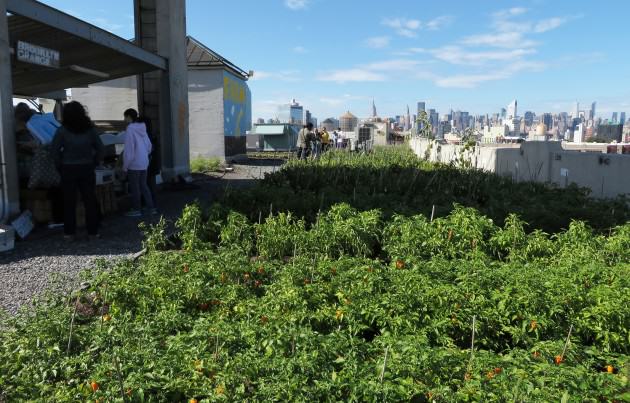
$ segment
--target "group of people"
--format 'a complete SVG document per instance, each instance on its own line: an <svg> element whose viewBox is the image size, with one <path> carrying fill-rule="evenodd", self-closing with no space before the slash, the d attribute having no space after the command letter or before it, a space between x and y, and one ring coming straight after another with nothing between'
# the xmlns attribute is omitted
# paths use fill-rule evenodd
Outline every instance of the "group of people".
<svg viewBox="0 0 630 403"><path fill-rule="evenodd" d="M297 147L297 159L317 158L323 153L332 148L343 148L345 144L343 137L341 133L341 129L336 130L335 129L331 135L325 127L321 129L314 128L313 124L309 122L308 124L304 125L298 134Z"/></svg>
<svg viewBox="0 0 630 403"><path fill-rule="evenodd" d="M64 237L71 241L76 235L77 192L85 205L86 226L89 237L98 238L101 218L101 214L96 195L96 168L103 165L105 152L105 148L99 134L84 107L79 102L73 101L63 106L62 121L58 126L50 143L45 145L59 173L63 205ZM150 137L149 122L141 118L136 110L129 109L124 112L124 119L127 125L125 132L120 134L124 139L124 149L122 159L122 173L127 179L132 200L132 209L125 214L130 217L142 217L142 202L148 214L157 214L155 187L155 178L160 172L159 158L155 145L156 141ZM26 124L37 113L23 103L16 106L15 113L18 138L18 151L25 155L43 145L34 137L27 138Z"/></svg>

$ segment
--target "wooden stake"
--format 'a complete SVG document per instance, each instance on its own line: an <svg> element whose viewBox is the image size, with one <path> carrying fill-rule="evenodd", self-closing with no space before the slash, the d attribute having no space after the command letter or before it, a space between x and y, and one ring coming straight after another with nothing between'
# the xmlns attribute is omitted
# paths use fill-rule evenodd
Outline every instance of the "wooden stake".
<svg viewBox="0 0 630 403"><path fill-rule="evenodd" d="M432 207L431 218L430 216L430 221L431 223L434 219L435 213L436 208L434 204Z"/></svg>
<svg viewBox="0 0 630 403"><path fill-rule="evenodd" d="M566 352L568 345L570 342L570 337L572 330L572 326L571 324L566 340L561 356L562 359L564 359L564 356Z"/></svg>
<svg viewBox="0 0 630 403"><path fill-rule="evenodd" d="M380 376L380 382L382 385L384 374L386 367L388 356L388 352L389 346L387 346L385 351L385 355L383 364Z"/></svg>
<svg viewBox="0 0 630 403"><path fill-rule="evenodd" d="M101 318L100 327L99 331L102 331L103 324L104 320L103 318L104 314L104 310L107 298L108 283L106 283L105 286L105 290L104 292L102 305L101 310Z"/></svg>
<svg viewBox="0 0 630 403"><path fill-rule="evenodd" d="M121 372L120 363L117 356L115 354L114 359L119 383L121 394L121 396L123 400L123 402L126 402L126 398L122 378Z"/></svg>
<svg viewBox="0 0 630 403"><path fill-rule="evenodd" d="M474 353L474 348L475 334L476 316L473 316L472 332L471 343L471 360Z"/></svg>
<svg viewBox="0 0 630 403"><path fill-rule="evenodd" d="M71 347L71 343L73 330L73 326L75 318L77 311L78 303L79 299L79 295L78 295L75 301L73 314L71 318L71 322L70 327L68 341L67 349L67 353L69 356L69 352Z"/></svg>

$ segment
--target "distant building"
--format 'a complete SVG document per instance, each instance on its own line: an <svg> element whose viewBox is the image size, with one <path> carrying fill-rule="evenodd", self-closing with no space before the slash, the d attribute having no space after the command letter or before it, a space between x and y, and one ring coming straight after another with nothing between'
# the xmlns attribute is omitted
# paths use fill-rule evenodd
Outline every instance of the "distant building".
<svg viewBox="0 0 630 403"><path fill-rule="evenodd" d="M301 126L305 125L304 116L304 109L294 98L291 103L287 104L280 105L278 108L278 119L280 123L286 123Z"/></svg>
<svg viewBox="0 0 630 403"><path fill-rule="evenodd" d="M577 100L574 105L574 108L572 116L574 118L578 118L579 116L579 103Z"/></svg>
<svg viewBox="0 0 630 403"><path fill-rule="evenodd" d="M265 122L266 121L262 118L258 118L256 123L259 124L264 124Z"/></svg>
<svg viewBox="0 0 630 403"><path fill-rule="evenodd" d="M304 124L312 123L311 120L312 120L312 116L310 111L309 110L305 110L304 115Z"/></svg>
<svg viewBox="0 0 630 403"><path fill-rule="evenodd" d="M614 123L614 124L618 123L618 114L617 112L613 112L612 117L612 123Z"/></svg>
<svg viewBox="0 0 630 403"><path fill-rule="evenodd" d="M591 106L590 117L590 119L595 119L596 109L596 102L593 102Z"/></svg>
<svg viewBox="0 0 630 403"><path fill-rule="evenodd" d="M544 113L542 118L542 122L547 128L548 131L552 126L553 128L553 117L551 113Z"/></svg>
<svg viewBox="0 0 630 403"><path fill-rule="evenodd" d="M507 110L507 119L513 119L517 117L517 102L518 101L514 100L508 105Z"/></svg>
<svg viewBox="0 0 630 403"><path fill-rule="evenodd" d="M339 128L339 120L331 117L326 119L321 123L321 128L326 128L327 131L331 132Z"/></svg>
<svg viewBox="0 0 630 403"><path fill-rule="evenodd" d="M614 142L612 141L620 142L622 141L623 125L619 124L611 124L605 125L601 124L597 129L597 134L596 139L606 140L608 142Z"/></svg>
<svg viewBox="0 0 630 403"><path fill-rule="evenodd" d="M372 111L371 116L374 120L378 115L377 114L377 112L374 99L373 98L372 107Z"/></svg>
<svg viewBox="0 0 630 403"><path fill-rule="evenodd" d="M526 111L524 115L524 120L525 126L530 127L534 124L533 123L535 115L534 113L530 111Z"/></svg>
<svg viewBox="0 0 630 403"><path fill-rule="evenodd" d="M584 124L580 123L574 131L573 134L573 142L576 143L580 143L584 142L585 138L585 135Z"/></svg>
<svg viewBox="0 0 630 403"><path fill-rule="evenodd" d="M339 122L341 130L341 131L346 132L353 132L357 126L358 124L358 118L354 115L348 111L346 113L341 116L340 117Z"/></svg>
<svg viewBox="0 0 630 403"><path fill-rule="evenodd" d="M496 126L491 127L487 126L484 128L481 141L484 143L494 143L500 141L502 138L509 137L510 133L510 130L507 125L502 125Z"/></svg>
<svg viewBox="0 0 630 403"><path fill-rule="evenodd" d="M626 120L626 112L621 112L620 114L620 118L619 123L623 125L625 124Z"/></svg>
<svg viewBox="0 0 630 403"><path fill-rule="evenodd" d="M437 136L438 131L439 127L439 115L436 111L435 109L430 109L428 113L429 120L432 126L432 131L434 136Z"/></svg>

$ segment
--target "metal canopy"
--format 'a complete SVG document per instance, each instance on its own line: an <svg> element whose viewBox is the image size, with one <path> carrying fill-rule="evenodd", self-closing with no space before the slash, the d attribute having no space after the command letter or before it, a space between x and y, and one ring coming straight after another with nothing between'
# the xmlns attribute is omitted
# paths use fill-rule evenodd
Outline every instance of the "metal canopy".
<svg viewBox="0 0 630 403"><path fill-rule="evenodd" d="M34 0L8 0L8 9L13 15L8 16L10 46L15 47L18 40L60 52L61 65L58 69L39 66L18 61L13 56L12 65L13 93L28 96L62 90L68 88L85 86L94 83L156 70L166 70L167 64L164 58L140 48L126 40Z"/></svg>
<svg viewBox="0 0 630 403"><path fill-rule="evenodd" d="M249 80L249 74L231 62L207 47L191 36L187 36L187 63L189 67L204 68L223 68L244 79L245 80Z"/></svg>

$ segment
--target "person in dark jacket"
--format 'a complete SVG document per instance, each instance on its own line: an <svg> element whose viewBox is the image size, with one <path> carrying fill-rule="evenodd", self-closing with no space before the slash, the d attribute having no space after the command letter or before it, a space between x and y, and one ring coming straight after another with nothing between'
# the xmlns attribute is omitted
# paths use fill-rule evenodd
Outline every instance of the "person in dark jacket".
<svg viewBox="0 0 630 403"><path fill-rule="evenodd" d="M100 137L82 105L75 101L65 105L63 109L63 124L57 131L52 142L51 151L60 170L64 202L64 231L66 239L74 239L76 232L76 214L77 190L80 194L85 207L87 231L89 237L98 237L99 215L99 209L96 194L95 166L102 164L104 153L104 147Z"/></svg>

